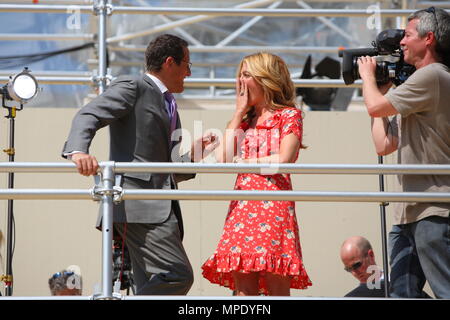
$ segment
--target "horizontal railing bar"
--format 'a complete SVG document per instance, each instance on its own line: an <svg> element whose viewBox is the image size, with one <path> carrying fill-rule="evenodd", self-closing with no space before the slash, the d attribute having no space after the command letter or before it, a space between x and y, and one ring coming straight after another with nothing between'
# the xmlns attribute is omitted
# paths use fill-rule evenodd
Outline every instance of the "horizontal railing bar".
<svg viewBox="0 0 450 320"><path fill-rule="evenodd" d="M65 84L74 85L89 85L93 84L94 80L95 79L91 76L81 77L80 76L76 77L70 76L52 76L54 77L46 76L37 76L36 79L37 80L39 84L56 84L61 85ZM0 83L5 83L9 81L10 80L8 76L0 76Z"/></svg>
<svg viewBox="0 0 450 320"><path fill-rule="evenodd" d="M277 17L319 17L323 16L334 17L367 17L373 15L373 12L369 12L365 9L269 9L219 8L167 8L161 7L157 8L153 7L141 7L113 6L113 13L126 14L152 14L175 15L196 15L219 16L254 16ZM384 17L390 17L407 16L416 10L396 10L382 9L376 12Z"/></svg>
<svg viewBox="0 0 450 320"><path fill-rule="evenodd" d="M0 172L4 172L7 173L11 172L22 173L63 173L76 172L76 165L71 162L0 162Z"/></svg>
<svg viewBox="0 0 450 320"><path fill-rule="evenodd" d="M263 191L259 190L255 191L215 190L140 190L129 189L124 190L123 199L128 200L144 199L147 200L157 199L164 200L230 200L268 200L291 201L300 201L341 202L450 202L450 193L401 192L397 193L379 192L339 192L305 191Z"/></svg>
<svg viewBox="0 0 450 320"><path fill-rule="evenodd" d="M197 61L192 61L193 65L192 68L237 68L239 64L239 61L233 62L227 62L213 61L209 62L205 61L201 61L195 60ZM115 61L111 61L109 65L115 66L113 65L122 66L142 66L142 62L137 60L133 61L124 60L116 59ZM293 69L299 69L303 68L303 64L299 63L287 63L288 68ZM92 58L87 61L88 64L94 65L98 65L98 59ZM266 51L271 51L269 47Z"/></svg>
<svg viewBox="0 0 450 320"><path fill-rule="evenodd" d="M219 201L228 200L268 200L289 201L346 202L450 202L450 193L422 192L339 192L317 191L264 191L258 190L254 191L218 190L199 190L145 189L124 189L122 199L125 200L215 200ZM92 199L92 191L79 189L0 189L0 199L37 200L81 200Z"/></svg>
<svg viewBox="0 0 450 320"><path fill-rule="evenodd" d="M94 40L96 35L92 34L58 34L36 33L0 33L0 41L65 41Z"/></svg>
<svg viewBox="0 0 450 320"><path fill-rule="evenodd" d="M305 174L412 174L450 175L450 165L444 164L402 164L303 164L260 164L211 163L145 162L114 162L115 169L115 173L140 172L165 173L252 173L265 174L282 173ZM0 172L34 173L41 173L76 172L76 164L69 162L0 162ZM100 167L104 166L106 162L99 162Z"/></svg>
<svg viewBox="0 0 450 320"><path fill-rule="evenodd" d="M0 189L0 199L6 199L29 200L92 200L93 198L91 190L85 189Z"/></svg>
<svg viewBox="0 0 450 320"><path fill-rule="evenodd" d="M171 7L117 6L111 5L112 14L134 14L193 15L222 16L250 16L283 17L320 17L324 16L333 17L368 17L373 15L373 12L365 9L275 9L221 8L186 8L182 7L176 8ZM66 13L74 9L83 14L93 13L94 6L90 5L50 5L4 4L0 4L0 12L23 12L46 13ZM383 17L392 17L407 16L416 10L410 10L382 9L376 12Z"/></svg>
<svg viewBox="0 0 450 320"><path fill-rule="evenodd" d="M95 0L35 0L36 4L38 3L42 5L44 4L47 5L92 5L93 1L97 1ZM24 3L25 4L30 4L31 0L14 0L10 1L6 0L2 0L1 2L8 2L16 4Z"/></svg>
<svg viewBox="0 0 450 320"><path fill-rule="evenodd" d="M116 173L136 172L142 172L165 173L169 172L176 173L259 173L263 174L284 173L323 174L429 174L450 175L450 165L381 165L359 164L260 164L210 163L139 163L115 162L115 169Z"/></svg>
<svg viewBox="0 0 450 320"><path fill-rule="evenodd" d="M360 87L362 83L361 80L356 80L354 84L350 85L346 85L343 80L330 80L300 79L292 79L295 87ZM186 87L196 87L217 86L224 87L235 88L236 84L236 79L228 78L217 78L213 79L205 78L186 78L185 83Z"/></svg>
<svg viewBox="0 0 450 320"><path fill-rule="evenodd" d="M341 50L346 48L341 47L323 46L269 46L271 47L263 46L243 46L223 46L219 47L215 46L189 46L190 53L196 52L207 53L245 53L259 51L277 52L292 53L337 53ZM123 45L121 46L109 46L108 49L112 51L123 52L145 52L146 48L145 46L131 45ZM197 64L193 63L194 67Z"/></svg>
<svg viewBox="0 0 450 320"><path fill-rule="evenodd" d="M48 71L44 70L30 70L32 73L34 77L76 77L74 78L83 77L92 77L94 72L90 71L73 71L51 70ZM3 77L7 77L15 75L18 71L17 69L15 70L11 69L9 70L0 70L0 76Z"/></svg>
<svg viewBox="0 0 450 320"><path fill-rule="evenodd" d="M93 14L93 5L48 5L32 4L34 5L26 4L0 4L0 12L20 12L43 13L73 13L69 10L73 10L75 9L79 12L83 14Z"/></svg>
<svg viewBox="0 0 450 320"><path fill-rule="evenodd" d="M39 84L67 84L90 85L94 83L94 76L38 76L35 77ZM357 87L361 87L362 83L361 80L357 80L353 85L346 85L343 80L325 80L303 79L292 79L295 87L326 87L330 88ZM218 78L214 79L206 78L187 78L184 83L187 88L202 88L212 86L235 88L236 80L231 78ZM5 83L10 80L9 76L4 75L0 76L0 83Z"/></svg>

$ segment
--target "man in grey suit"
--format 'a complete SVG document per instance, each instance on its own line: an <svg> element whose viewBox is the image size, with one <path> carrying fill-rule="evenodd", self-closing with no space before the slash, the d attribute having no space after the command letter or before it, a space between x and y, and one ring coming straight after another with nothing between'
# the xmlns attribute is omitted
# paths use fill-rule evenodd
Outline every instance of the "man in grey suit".
<svg viewBox="0 0 450 320"><path fill-rule="evenodd" d="M172 159L176 152L178 145L170 138L173 131L181 127L176 104L171 93L181 93L184 89L184 78L191 75L188 42L173 35L165 34L150 42L146 50L146 75L131 77L119 77L104 93L82 108L73 119L71 131L63 149L63 156L71 159L77 166L79 173L86 176L96 174L98 167L97 159L88 153L89 146L97 130L105 126L110 126L110 159L119 162L147 162L194 161L193 146L191 153ZM137 295L186 295L193 283L192 268L182 244L183 234L183 225L179 203L175 200L126 200L114 206L114 229L119 232L129 249ZM192 178L196 175L138 173L125 173L122 180L124 189L176 189L178 182ZM211 136L205 136L196 141L203 148L213 145Z"/></svg>

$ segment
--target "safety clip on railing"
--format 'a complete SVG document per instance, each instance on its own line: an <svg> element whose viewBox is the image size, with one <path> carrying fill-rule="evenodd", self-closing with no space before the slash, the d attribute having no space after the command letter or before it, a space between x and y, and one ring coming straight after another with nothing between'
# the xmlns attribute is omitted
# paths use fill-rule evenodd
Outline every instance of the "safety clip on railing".
<svg viewBox="0 0 450 320"><path fill-rule="evenodd" d="M94 187L90 189L90 193L94 201L98 202L102 201L102 197L105 195L112 195L114 204L117 204L121 202L123 197L124 190L121 186L122 176L120 175L115 175L115 181L114 186L110 189L106 188L103 184L102 174L94 176L94 180L95 184Z"/></svg>

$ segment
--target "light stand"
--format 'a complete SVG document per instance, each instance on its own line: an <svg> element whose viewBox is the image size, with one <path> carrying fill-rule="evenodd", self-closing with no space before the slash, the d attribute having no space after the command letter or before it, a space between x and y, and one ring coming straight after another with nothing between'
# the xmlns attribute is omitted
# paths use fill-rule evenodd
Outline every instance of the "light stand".
<svg viewBox="0 0 450 320"><path fill-rule="evenodd" d="M2 100L2 107L8 109L8 114L6 117L9 121L9 144L8 149L4 149L3 151L8 154L8 158L9 162L14 162L15 154L14 142L15 140L15 123L16 111L22 110L24 104L36 96L38 89L38 85L36 80L29 72L28 68L24 68L22 72L13 77L10 77L10 82L1 88ZM6 264L6 275L0 276L1 280L5 283L5 296L12 296L13 286L12 260L14 247L14 224L13 203L13 199L8 199L7 215L7 241ZM14 172L8 172L8 189L14 189ZM20 103L20 108L11 107L6 104L7 99L9 101L15 101Z"/></svg>
<svg viewBox="0 0 450 320"><path fill-rule="evenodd" d="M13 200L8 198L7 215L7 236L6 269L6 275L2 278L5 283L5 296L12 296L12 284L13 280L12 271L13 240L13 234L14 230L13 226L14 222L13 209ZM8 162L14 162L15 151L14 146L14 138L15 124L16 108L12 108L8 108L9 112L8 116L5 117L9 119L10 128L9 147L10 148L2 150L8 154ZM8 176L8 189L14 189L14 173L9 171ZM5 107L4 103L2 107Z"/></svg>
<svg viewBox="0 0 450 320"><path fill-rule="evenodd" d="M383 260L384 284L385 297L388 298L389 296L389 270L387 248L387 243L386 218L385 207L389 204L383 201L380 205L381 228L382 250ZM383 174L379 174L379 186L380 192L384 192L384 178ZM383 156L378 156L378 163L383 165Z"/></svg>

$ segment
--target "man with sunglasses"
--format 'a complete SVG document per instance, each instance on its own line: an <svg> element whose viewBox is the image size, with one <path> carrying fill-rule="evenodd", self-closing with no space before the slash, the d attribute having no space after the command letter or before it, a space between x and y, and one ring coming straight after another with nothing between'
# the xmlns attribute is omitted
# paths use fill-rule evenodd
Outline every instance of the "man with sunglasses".
<svg viewBox="0 0 450 320"><path fill-rule="evenodd" d="M341 247L340 254L341 259L344 265L344 270L352 274L360 283L360 285L345 295L345 297L384 297L384 281L381 270L377 267L374 252L370 243L367 239L361 236L354 236L345 240Z"/></svg>
<svg viewBox="0 0 450 320"><path fill-rule="evenodd" d="M120 162L188 162L202 158L192 152L182 156L178 155L180 138L173 142L173 136L180 132L181 124L175 100L172 93L181 93L184 89L184 79L191 75L188 42L174 35L164 34L150 42L145 52L146 64L146 71L143 75L118 77L105 92L81 109L73 119L72 127L62 153L63 157L70 158L77 166L79 173L85 176L94 175L98 172L98 163L95 157L89 153L89 147L98 129L109 125L110 133L110 160ZM184 232L180 206L178 200L125 200L114 206L113 215L114 231L119 233L128 248L136 287L134 291L137 295L186 295L193 283L193 271L182 242ZM131 172L123 174L122 185L124 189L176 189L178 182L194 178L195 174L171 174L163 173ZM192 145L196 152L199 141L203 150L212 140L202 137Z"/></svg>
<svg viewBox="0 0 450 320"><path fill-rule="evenodd" d="M391 84L378 87L375 78L376 59L369 57L361 57L358 62L360 76L363 81L363 96L369 114L372 118L372 135L376 150L379 155L387 155L397 150L398 164L450 164L450 72L450 15L444 10L432 7L425 10L416 11L409 17L404 36L400 43L404 54L404 60L415 67L416 71L402 84L393 90L387 92ZM450 203L420 203L394 203L394 224L389 236L389 245L391 270L390 279L391 297L415 298L420 297L426 280L437 298L450 298ZM450 192L450 175L398 175L400 192Z"/></svg>

